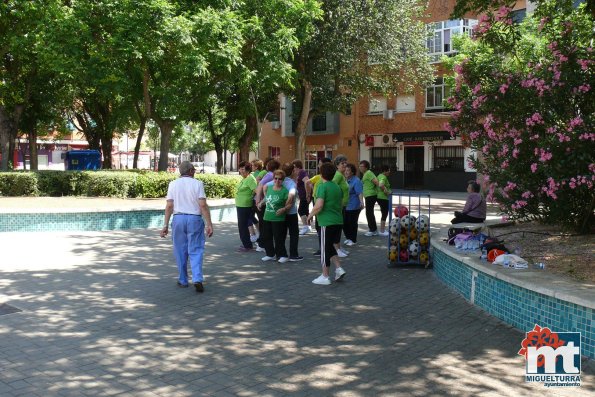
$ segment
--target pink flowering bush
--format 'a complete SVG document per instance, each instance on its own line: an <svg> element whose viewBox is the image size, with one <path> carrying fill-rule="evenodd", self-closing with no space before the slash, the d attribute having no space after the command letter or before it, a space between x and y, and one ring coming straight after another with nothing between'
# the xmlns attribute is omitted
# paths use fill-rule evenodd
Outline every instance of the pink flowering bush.
<svg viewBox="0 0 595 397"><path fill-rule="evenodd" d="M561 224L583 233L594 232L595 178L595 53L591 42L594 22L584 3L573 9L571 0L539 0L536 12L519 24L512 23L511 9L504 6L483 16L471 38L461 38L457 48L461 48L459 55L444 61L455 71L452 80L452 96L447 101L454 111L447 127L452 134L461 137L464 144L474 149L476 154L469 159L483 179L488 198L498 203L510 219L538 219L548 223Z"/></svg>

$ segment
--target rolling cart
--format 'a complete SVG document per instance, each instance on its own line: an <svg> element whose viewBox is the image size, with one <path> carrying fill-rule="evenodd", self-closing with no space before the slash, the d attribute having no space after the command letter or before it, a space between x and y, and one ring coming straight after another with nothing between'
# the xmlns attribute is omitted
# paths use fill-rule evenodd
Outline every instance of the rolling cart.
<svg viewBox="0 0 595 397"><path fill-rule="evenodd" d="M389 221L388 228L389 232L388 243L388 267L395 267L405 265L422 265L427 268L431 267L432 261L430 250L431 235L430 230L431 200L429 192L393 190L389 197Z"/></svg>

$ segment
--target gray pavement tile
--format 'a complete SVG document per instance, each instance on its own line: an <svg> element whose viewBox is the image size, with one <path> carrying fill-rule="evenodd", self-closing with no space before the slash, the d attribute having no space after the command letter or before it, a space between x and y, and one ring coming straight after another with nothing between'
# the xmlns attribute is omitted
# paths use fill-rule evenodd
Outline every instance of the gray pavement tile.
<svg viewBox="0 0 595 397"><path fill-rule="evenodd" d="M550 391L525 385L522 358L516 354L523 333L478 310L439 282L430 270L418 269L386 269L382 241L364 238L343 263L348 273L345 282L323 287L310 284L319 272L318 258L310 257L294 265L262 264L259 255L229 253L239 243L235 224L217 224L216 235L207 244L205 295L176 288L170 240L158 239L156 230L49 234L42 237L66 249L59 260L48 259L39 269L23 260L23 266L1 272L9 287L2 291L24 312L3 316L2 330L8 330L9 339L0 338L0 396L13 397L18 392L6 382L5 373L31 384L20 389L46 396L101 395L157 397L225 395L252 396L352 396L507 395L554 394ZM592 386L593 367L583 365L585 387L577 391L555 391L556 395L575 397ZM316 247L314 235L300 239L300 251L306 255ZM32 271L37 274L34 286L29 282ZM43 343L33 343L40 334L44 334ZM35 374L29 380L23 373Z"/></svg>

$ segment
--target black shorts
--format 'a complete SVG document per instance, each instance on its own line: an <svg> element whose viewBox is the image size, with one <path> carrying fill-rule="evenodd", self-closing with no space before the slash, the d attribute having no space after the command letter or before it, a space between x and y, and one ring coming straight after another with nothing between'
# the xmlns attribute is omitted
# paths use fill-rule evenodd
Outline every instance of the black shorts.
<svg viewBox="0 0 595 397"><path fill-rule="evenodd" d="M308 216L309 214L309 206L310 202L307 200L301 200L300 198L298 209L298 214L300 217L303 216Z"/></svg>

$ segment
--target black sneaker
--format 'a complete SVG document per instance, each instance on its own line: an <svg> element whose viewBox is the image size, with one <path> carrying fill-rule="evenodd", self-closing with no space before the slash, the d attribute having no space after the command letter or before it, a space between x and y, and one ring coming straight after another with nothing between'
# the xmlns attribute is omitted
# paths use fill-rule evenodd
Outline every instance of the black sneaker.
<svg viewBox="0 0 595 397"><path fill-rule="evenodd" d="M195 282L194 285L195 288L197 293L203 293L204 291L204 287L202 283L203 282Z"/></svg>
<svg viewBox="0 0 595 397"><path fill-rule="evenodd" d="M178 281L177 284L178 287L181 288L188 288L188 284L182 284L182 283Z"/></svg>
<svg viewBox="0 0 595 397"><path fill-rule="evenodd" d="M313 255L318 256L322 255L321 254L321 251L319 250L315 252L314 251Z"/></svg>
<svg viewBox="0 0 595 397"><path fill-rule="evenodd" d="M304 259L303 256L290 256L289 259L289 261L293 262L302 261Z"/></svg>

